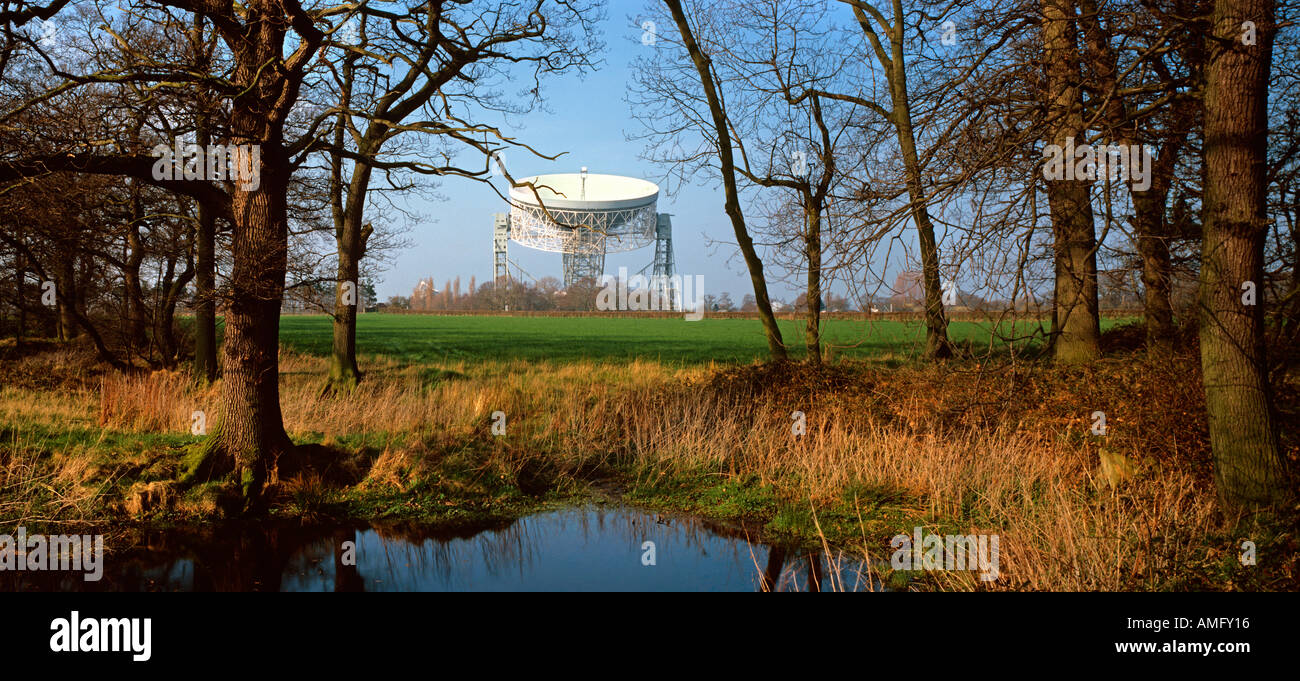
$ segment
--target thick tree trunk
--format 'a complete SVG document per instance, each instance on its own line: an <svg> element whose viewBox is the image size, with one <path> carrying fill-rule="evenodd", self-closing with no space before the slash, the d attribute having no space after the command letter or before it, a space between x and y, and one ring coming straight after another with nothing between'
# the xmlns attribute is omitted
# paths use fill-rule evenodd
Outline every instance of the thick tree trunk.
<svg viewBox="0 0 1300 681"><path fill-rule="evenodd" d="M1055 319L1053 327L1053 359L1063 363L1084 363L1100 358L1100 332L1096 264L1096 246L1087 186L1063 183L1049 183L1048 195L1053 217L1053 231L1055 242Z"/></svg>
<svg viewBox="0 0 1300 681"><path fill-rule="evenodd" d="M946 332L948 324L943 303L937 243L933 226L924 203L924 195L920 182L919 163L912 169L908 170L909 197L912 203L913 218L917 226L918 237L922 259L922 272L926 306L925 318L926 330L926 356L932 359L942 359L952 356L952 347ZM915 156L914 144L910 153Z"/></svg>
<svg viewBox="0 0 1300 681"><path fill-rule="evenodd" d="M291 170L282 128L298 95L302 74L296 70L281 76L265 67L282 61L284 38L289 19L278 4L257 0L246 5L250 39L235 48L235 82L250 84L231 106L229 143L237 150L231 205L231 267L222 352L221 415L208 448L221 456L221 468L230 467L241 489L245 510L259 510L263 504L263 487L274 476L279 457L294 447L283 426L278 387L279 320L288 256L287 196Z"/></svg>
<svg viewBox="0 0 1300 681"><path fill-rule="evenodd" d="M1134 208L1133 228L1142 268L1146 346L1148 353L1155 356L1166 356L1172 352L1175 332L1170 295L1171 262L1165 216L1167 199L1174 170L1190 127L1190 98L1176 98L1167 117L1167 138L1151 168L1152 176L1145 190L1138 189L1140 182L1132 172L1128 174L1127 181ZM1094 73L1097 96L1104 100L1103 118L1112 141L1126 147L1139 143L1137 124L1130 116L1131 107L1121 91L1119 71L1115 51L1110 45L1111 36L1102 25L1096 0L1078 0L1086 52ZM1170 82L1167 87L1172 91L1176 86Z"/></svg>
<svg viewBox="0 0 1300 681"><path fill-rule="evenodd" d="M278 391L278 327L287 261L287 165L277 139L274 145L263 143L263 164L260 188L254 191L237 190L233 196L232 267L222 355L221 419L218 427L219 447L232 462L247 505L256 503L279 455L292 446L283 426Z"/></svg>
<svg viewBox="0 0 1300 681"><path fill-rule="evenodd" d="M1055 261L1055 310L1052 334L1053 359L1063 363L1081 363L1100 358L1100 332L1096 266L1096 249L1089 181L1077 179L1046 180L1054 239ZM1076 43L1075 11L1071 0L1041 0L1044 55L1047 73L1047 111L1051 121L1047 143L1065 150L1069 137L1077 144L1085 143L1080 82L1079 54ZM1071 165L1075 160L1067 157L1064 162Z"/></svg>
<svg viewBox="0 0 1300 681"><path fill-rule="evenodd" d="M1265 218L1265 175L1267 128L1267 90L1275 25L1273 4L1268 0L1218 0L1215 5L1205 89L1205 179L1201 289L1201 359L1217 488L1224 505L1237 510L1280 501L1289 493L1275 426L1270 387L1267 381L1263 323L1263 252L1267 229ZM1243 44L1241 26L1249 20L1257 27L1255 45ZM1254 285L1255 301L1243 300L1243 289Z"/></svg>
<svg viewBox="0 0 1300 681"><path fill-rule="evenodd" d="M821 366L822 360L820 332L821 302L822 298L821 279L822 248L821 243L821 208L812 204L812 197L805 197L806 222L808 229L806 236L806 254L808 262L808 269L806 299L807 304L806 343L809 362L815 366Z"/></svg>
<svg viewBox="0 0 1300 681"><path fill-rule="evenodd" d="M124 264L122 271L124 281L126 309L126 355L128 359L146 352L148 343L147 338L144 302L139 270L141 264L132 256Z"/></svg>
<svg viewBox="0 0 1300 681"><path fill-rule="evenodd" d="M370 165L356 162L347 189L347 195L343 197L341 157L333 160L332 197L338 255L335 304L333 315L333 340L328 390L348 392L358 385L362 377L356 358L356 339L357 307L361 301L359 269L371 231L370 225L362 225L363 215L371 172ZM341 148L343 144L342 125L341 120L335 136L335 144Z"/></svg>
<svg viewBox="0 0 1300 681"><path fill-rule="evenodd" d="M362 376L356 358L356 333L357 305L355 301L356 292L355 287L350 294L345 293L344 284L350 282L355 286L358 274L357 262L350 258L346 259L340 254L335 306L333 318L333 341L329 380L329 389L339 391L350 391L358 385ZM351 295L354 302L345 301L345 295Z"/></svg>

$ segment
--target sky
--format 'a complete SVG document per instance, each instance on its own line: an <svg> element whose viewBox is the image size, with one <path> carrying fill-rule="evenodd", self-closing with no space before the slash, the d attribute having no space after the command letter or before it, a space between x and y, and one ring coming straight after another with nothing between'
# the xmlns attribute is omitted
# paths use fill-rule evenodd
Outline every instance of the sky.
<svg viewBox="0 0 1300 681"><path fill-rule="evenodd" d="M640 4L624 0L611 1L602 28L606 45L603 65L583 78L573 75L549 78L543 90L549 110L512 118L503 131L550 155L567 152L553 163L520 151L506 152L507 170L517 178L549 173L575 173L585 166L594 174L626 175L660 183L664 169L639 158L644 142L625 138L641 128L632 118L626 96L636 51L655 48L643 45L632 16ZM412 199L405 207L421 216L405 236L411 247L402 250L376 279L380 301L396 295L409 296L421 278L432 277L440 289L445 281L460 276L464 292L472 275L480 285L493 277L492 245L493 213L508 211L508 206L489 188L469 179L447 178L438 189L444 200ZM734 240L734 232L724 211L722 189L702 178L668 196L661 188L658 212L672 214L674 250L678 274L704 276L706 294L729 292L736 303L753 290ZM534 251L511 241L508 258L534 279L551 276L562 280L562 255ZM606 273L617 275L621 266L635 274L654 260L654 244L640 250L606 256ZM774 298L792 302L798 292L768 279ZM509 183L499 178L496 187L505 194Z"/></svg>

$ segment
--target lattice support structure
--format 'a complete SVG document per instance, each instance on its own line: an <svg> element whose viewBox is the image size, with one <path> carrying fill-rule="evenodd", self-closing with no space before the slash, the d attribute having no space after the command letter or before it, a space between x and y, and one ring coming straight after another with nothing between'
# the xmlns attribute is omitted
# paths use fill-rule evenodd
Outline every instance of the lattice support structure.
<svg viewBox="0 0 1300 681"><path fill-rule="evenodd" d="M650 244L656 232L656 214L653 205L630 209L605 211L583 211L556 209L544 211L540 207L515 204L510 215L511 238L523 246L551 252L599 254L637 250Z"/></svg>
<svg viewBox="0 0 1300 681"><path fill-rule="evenodd" d="M658 214L657 219L655 249L655 255L652 270L652 280L660 288L659 293L661 300L673 301L673 309L677 309L678 293L672 283L672 278L675 273L675 261L672 240L672 223L669 214Z"/></svg>
<svg viewBox="0 0 1300 681"><path fill-rule="evenodd" d="M510 239L510 222L508 214L494 214L493 250L494 260L494 280L497 287L509 288L509 278L508 243Z"/></svg>
<svg viewBox="0 0 1300 681"><path fill-rule="evenodd" d="M564 284L566 288L580 283L597 281L604 272L605 253L565 253L563 256Z"/></svg>

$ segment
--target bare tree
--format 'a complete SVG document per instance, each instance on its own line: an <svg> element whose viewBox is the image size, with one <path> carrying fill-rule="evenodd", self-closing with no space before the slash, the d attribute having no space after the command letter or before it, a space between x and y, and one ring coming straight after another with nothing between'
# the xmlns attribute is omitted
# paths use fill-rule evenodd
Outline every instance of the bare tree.
<svg viewBox="0 0 1300 681"><path fill-rule="evenodd" d="M680 39L679 47L693 72L689 81L674 80L678 76L686 76L687 69L667 47L657 47L655 53L662 61L641 61L637 82L646 98L656 100L662 108L640 115L641 120L661 137L674 138L688 129L705 138L700 147L677 158L673 148L660 158L679 166L708 164L715 159L725 195L725 209L750 276L759 315L763 325L771 357L775 361L785 361L788 355L779 327L773 314L762 263L747 226L741 202L731 120L719 84L712 57L696 39L691 19L698 23L707 18L708 11L698 6L688 13L680 0L663 0ZM656 115L666 120L667 131L653 127ZM656 44L669 45L666 35L657 35ZM665 143L675 147L681 140L673 139Z"/></svg>
<svg viewBox="0 0 1300 681"><path fill-rule="evenodd" d="M374 229L365 214L375 171L383 173L391 190L408 191L413 183L399 179L402 175L453 176L489 181L493 173L486 160L502 146L518 147L497 128L470 120L491 110L522 114L540 101L540 84L523 103L493 91L493 80L508 75L538 83L545 74L589 68L596 43L593 27L599 16L594 5L575 3L474 4L466 7L430 0L399 14L363 4L330 35L341 55L330 89L338 98L331 156L331 199L338 258L334 310L334 336L329 383L330 390L350 390L362 379L356 358L356 325L360 266ZM453 163L454 150L430 153L430 137L472 151L476 167ZM395 138L425 136L402 150L395 150ZM391 74L384 64L404 63L401 74ZM436 164L417 159L441 155L447 162Z"/></svg>
<svg viewBox="0 0 1300 681"><path fill-rule="evenodd" d="M857 0L841 0L852 6L855 18L887 80L890 100L888 105L845 94L839 95L859 102L887 120L895 130L904 168L910 211L919 239L925 301L926 357L943 358L951 355L941 288L938 247L922 177L923 167L917 146L908 87L905 14L902 0L892 0L892 14L888 17L873 5Z"/></svg>

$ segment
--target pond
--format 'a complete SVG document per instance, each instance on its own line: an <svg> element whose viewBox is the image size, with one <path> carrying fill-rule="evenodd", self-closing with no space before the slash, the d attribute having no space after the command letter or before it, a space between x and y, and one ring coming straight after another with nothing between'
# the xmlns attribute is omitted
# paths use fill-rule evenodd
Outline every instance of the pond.
<svg viewBox="0 0 1300 681"><path fill-rule="evenodd" d="M0 572L0 590L73 591L776 591L880 591L878 577L858 558L751 541L743 530L690 518L663 516L632 509L592 507L552 511L485 528L457 531L432 531L414 523L360 526L236 525L144 532L124 541L132 546L117 550L107 546L102 580L87 583L78 572Z"/></svg>

